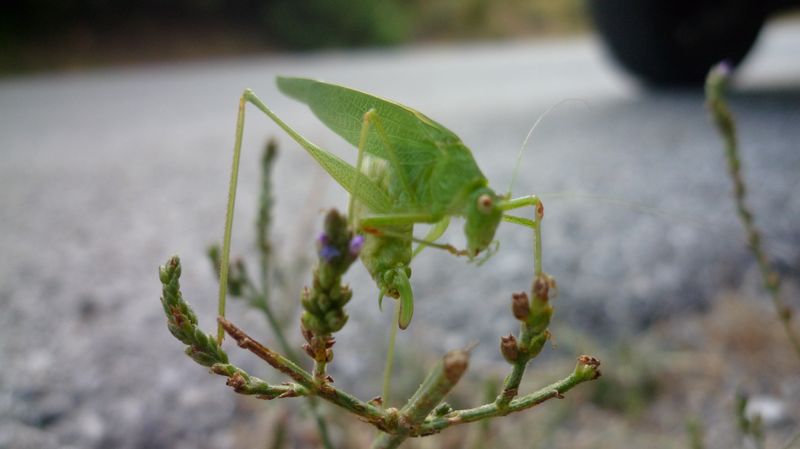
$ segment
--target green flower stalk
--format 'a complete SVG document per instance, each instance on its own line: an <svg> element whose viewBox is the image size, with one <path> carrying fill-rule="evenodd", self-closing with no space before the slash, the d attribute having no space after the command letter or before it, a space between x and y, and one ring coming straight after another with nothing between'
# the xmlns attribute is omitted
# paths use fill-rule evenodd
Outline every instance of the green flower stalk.
<svg viewBox="0 0 800 449"><path fill-rule="evenodd" d="M179 280L181 272L180 258L173 256L165 265L160 267L159 274L162 285L162 291L161 302L167 318L167 327L175 337L187 346L185 353L197 363L210 368L213 373L228 377L227 385L232 387L236 393L256 396L265 399L270 399L278 397L298 396L304 394L302 388L295 384L287 384L276 386L272 386L257 377L251 376L243 370L229 363L227 355L217 342L213 335L205 333L199 329L196 315L181 295Z"/></svg>
<svg viewBox="0 0 800 449"><path fill-rule="evenodd" d="M349 317L343 309L353 295L349 286L342 284L342 277L353 263L357 260L364 241L362 236L354 234L349 227L347 219L335 210L330 210L326 216L323 231L316 240L318 256L318 262L313 271L312 287L305 287L301 295L301 302L303 310L301 317L301 330L306 342L303 349L315 361L314 376L318 384L330 380L326 374L326 365L332 361L335 341L332 334L342 329Z"/></svg>
<svg viewBox="0 0 800 449"><path fill-rule="evenodd" d="M332 209L325 218L324 230L317 239L318 263L314 270L312 286L301 293L301 302L304 309L301 320L304 329L316 335L331 334L341 330L348 318L343 306L352 298L352 290L341 282L342 277L349 267L357 260L364 239L348 229L347 219Z"/></svg>

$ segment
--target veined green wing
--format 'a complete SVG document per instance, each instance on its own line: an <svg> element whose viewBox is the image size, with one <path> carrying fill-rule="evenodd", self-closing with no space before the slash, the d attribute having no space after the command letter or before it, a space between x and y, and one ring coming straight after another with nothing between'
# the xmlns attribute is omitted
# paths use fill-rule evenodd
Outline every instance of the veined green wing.
<svg viewBox="0 0 800 449"><path fill-rule="evenodd" d="M395 102L342 86L309 79L278 77L277 84L282 92L308 105L314 114L329 128L354 146L358 146L365 113L372 109L376 111L383 133L383 137L375 130L369 131L365 153L389 161L396 160L413 192L408 192L408 200L397 206L407 211L446 212L453 200L461 195L464 186L486 181L470 152L453 132L418 111ZM387 152L394 151L394 157Z"/></svg>

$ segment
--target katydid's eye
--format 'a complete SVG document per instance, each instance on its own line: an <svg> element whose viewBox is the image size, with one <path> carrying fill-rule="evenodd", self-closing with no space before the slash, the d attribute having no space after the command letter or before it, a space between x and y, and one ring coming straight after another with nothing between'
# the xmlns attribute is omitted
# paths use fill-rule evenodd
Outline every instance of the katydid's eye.
<svg viewBox="0 0 800 449"><path fill-rule="evenodd" d="M493 206L493 201L490 195L486 194L483 194L478 197L477 202L477 206L478 210L482 213L487 214L491 213Z"/></svg>

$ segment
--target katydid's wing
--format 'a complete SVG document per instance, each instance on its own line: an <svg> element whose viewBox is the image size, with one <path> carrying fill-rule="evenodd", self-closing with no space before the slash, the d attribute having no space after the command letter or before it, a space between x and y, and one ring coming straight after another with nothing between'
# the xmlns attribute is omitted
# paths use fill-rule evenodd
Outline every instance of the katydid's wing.
<svg viewBox="0 0 800 449"><path fill-rule="evenodd" d="M395 102L342 86L309 79L277 77L277 85L283 93L308 105L317 117L331 129L353 145L358 146L365 113L372 109L377 112L389 140L401 153L401 162L413 162L414 157L434 152L438 144L461 141L454 133L414 109L402 105ZM387 159L385 145L378 140L378 136L373 133L365 151L373 155ZM408 147L418 148L416 153L409 152Z"/></svg>
<svg viewBox="0 0 800 449"><path fill-rule="evenodd" d="M396 172L391 179L396 185L389 190L403 191L406 195L392 195L398 200L394 208L405 211L431 210L422 206L424 197L429 196L425 191L430 185L430 178L434 167L441 162L445 155L441 148L461 142L454 133L417 111L394 102L342 86L302 78L277 78L278 87L286 94L308 105L317 117L328 127L356 147L360 144L365 115L370 110L374 111L373 119L366 137L365 153L386 160Z"/></svg>
<svg viewBox="0 0 800 449"><path fill-rule="evenodd" d="M408 195L391 195L399 201L394 204L394 211L415 212L421 211L435 215L443 213L460 213L464 194L476 185L486 185L486 180L474 160L470 151L453 132L412 108L346 87L308 79L279 77L276 82L282 92L308 105L317 117L333 131L355 146L359 146L365 113L375 110L375 124L368 133L365 151L370 155L381 158L392 164L398 173L390 179L396 184L389 189L394 192L403 191Z"/></svg>

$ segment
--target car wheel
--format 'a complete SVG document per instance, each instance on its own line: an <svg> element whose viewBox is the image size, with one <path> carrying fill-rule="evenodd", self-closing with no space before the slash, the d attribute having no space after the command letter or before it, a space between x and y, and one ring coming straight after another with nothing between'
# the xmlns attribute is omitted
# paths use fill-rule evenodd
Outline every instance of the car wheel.
<svg viewBox="0 0 800 449"><path fill-rule="evenodd" d="M758 0L589 0L590 11L598 30L611 54L627 69L649 85L699 85L712 65L722 60L727 60L735 66L744 58L756 39L768 13L767 1Z"/></svg>

